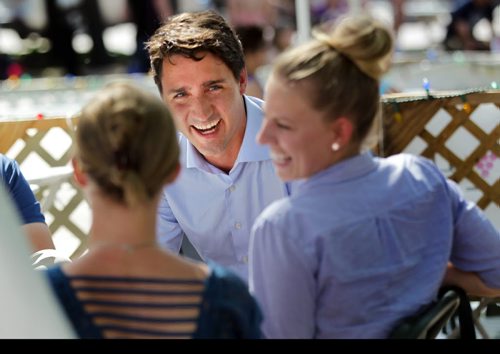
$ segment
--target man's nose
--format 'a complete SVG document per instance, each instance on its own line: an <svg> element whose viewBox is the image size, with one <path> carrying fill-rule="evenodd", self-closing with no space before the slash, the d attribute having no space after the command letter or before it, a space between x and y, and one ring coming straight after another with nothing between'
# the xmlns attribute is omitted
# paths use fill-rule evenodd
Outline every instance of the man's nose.
<svg viewBox="0 0 500 354"><path fill-rule="evenodd" d="M191 110L191 111L193 118L200 119L205 119L210 117L213 113L212 105L211 104L209 100L204 98L195 98L192 103Z"/></svg>

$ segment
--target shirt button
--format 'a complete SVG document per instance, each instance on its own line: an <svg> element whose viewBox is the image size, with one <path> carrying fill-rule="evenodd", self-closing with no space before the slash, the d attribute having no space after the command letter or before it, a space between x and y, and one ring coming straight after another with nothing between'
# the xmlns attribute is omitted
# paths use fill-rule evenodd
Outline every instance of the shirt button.
<svg viewBox="0 0 500 354"><path fill-rule="evenodd" d="M236 188L233 184L232 186L229 187L229 191L232 192L234 192Z"/></svg>
<svg viewBox="0 0 500 354"><path fill-rule="evenodd" d="M249 263L248 262L248 256L244 256L242 259L242 262L245 264Z"/></svg>
<svg viewBox="0 0 500 354"><path fill-rule="evenodd" d="M240 224L242 223L236 222L234 226L236 230L237 228L237 230L241 229L242 225Z"/></svg>

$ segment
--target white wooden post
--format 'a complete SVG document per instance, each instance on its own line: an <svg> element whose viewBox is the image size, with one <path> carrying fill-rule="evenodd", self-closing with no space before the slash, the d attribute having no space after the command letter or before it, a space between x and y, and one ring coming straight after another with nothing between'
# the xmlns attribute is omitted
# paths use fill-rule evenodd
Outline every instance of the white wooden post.
<svg viewBox="0 0 500 354"><path fill-rule="evenodd" d="M310 5L309 0L295 0L296 17L297 25L297 33L296 44L300 44L305 42L310 39L311 25L311 16Z"/></svg>

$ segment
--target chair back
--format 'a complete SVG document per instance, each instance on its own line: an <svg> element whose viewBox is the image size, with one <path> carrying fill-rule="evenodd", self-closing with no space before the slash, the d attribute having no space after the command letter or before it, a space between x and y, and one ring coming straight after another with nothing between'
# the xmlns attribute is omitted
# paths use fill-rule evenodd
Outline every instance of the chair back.
<svg viewBox="0 0 500 354"><path fill-rule="evenodd" d="M439 298L417 314L403 319L396 327L388 338L395 339L435 339L439 333L445 326L452 316L457 310L461 301L459 293L456 289L451 288L441 293Z"/></svg>

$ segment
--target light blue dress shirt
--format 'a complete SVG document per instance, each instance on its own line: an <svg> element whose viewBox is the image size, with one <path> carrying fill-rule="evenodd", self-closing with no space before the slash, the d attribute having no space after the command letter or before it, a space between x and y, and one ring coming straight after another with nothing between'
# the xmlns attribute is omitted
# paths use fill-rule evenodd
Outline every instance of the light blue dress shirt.
<svg viewBox="0 0 500 354"><path fill-rule="evenodd" d="M455 183L445 178L431 161L417 156L402 154L383 159L365 153L339 163L295 185L292 196L273 203L258 218L253 229L250 244L250 289L256 297L264 313L263 333L268 338L386 338L399 319L412 314L434 299L441 284L449 259L461 270L477 272L487 285L500 289L500 233L475 205L465 200Z"/></svg>
<svg viewBox="0 0 500 354"><path fill-rule="evenodd" d="M252 97L244 96L247 110L247 124L242 146L234 166L228 174L209 164L186 138L180 134L181 161L182 169L177 181L165 188L160 202L157 234L160 245L175 252L179 252L184 233L202 258L212 260L231 269L246 281L248 280L248 247L251 228L253 223L262 210L272 202L289 194L288 188L277 176L266 146L258 145L255 138L263 120L262 101Z"/></svg>

